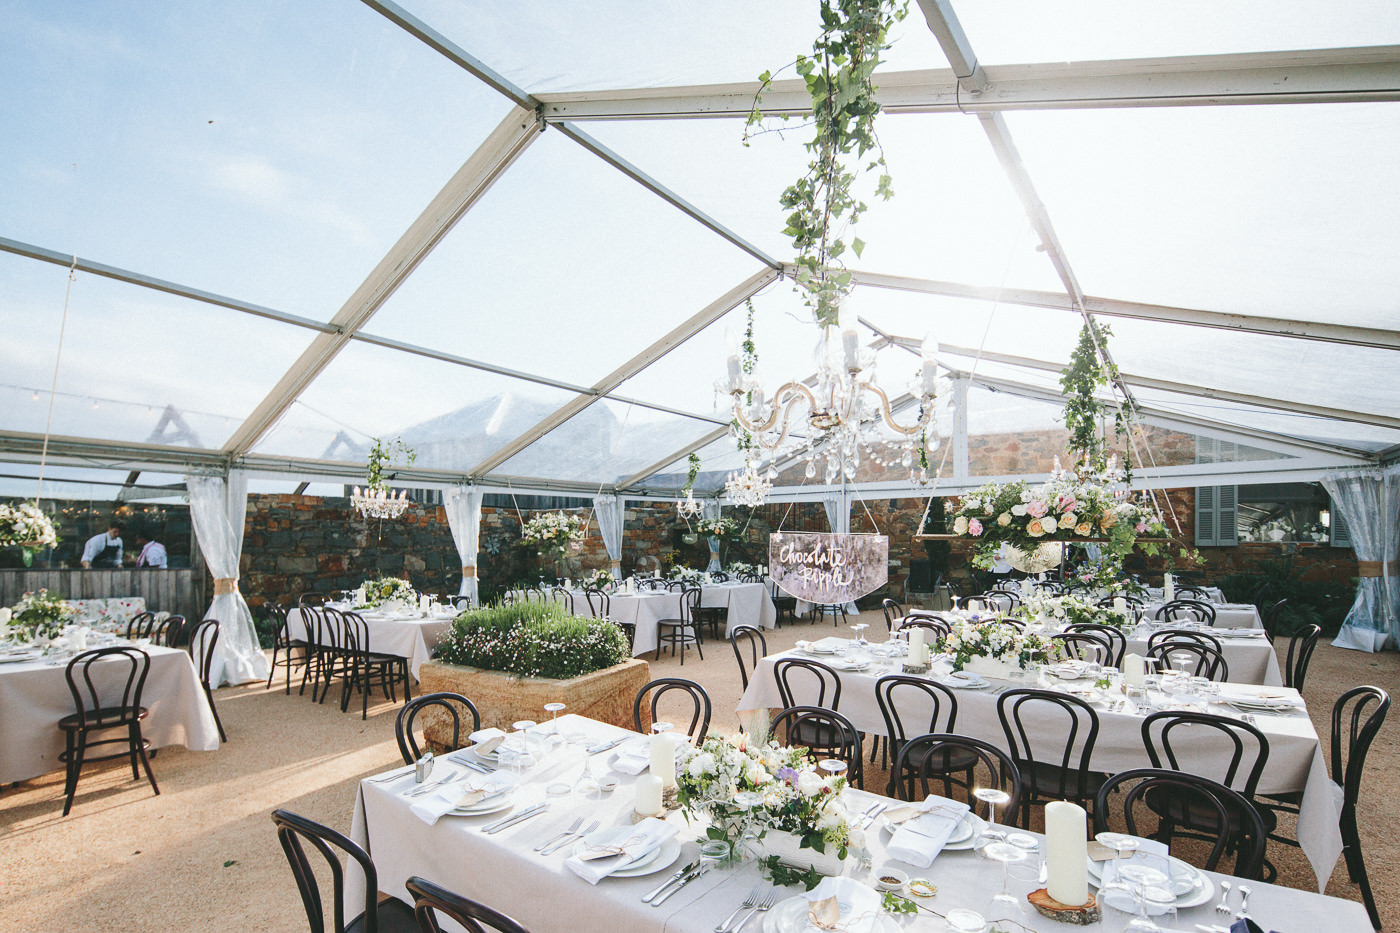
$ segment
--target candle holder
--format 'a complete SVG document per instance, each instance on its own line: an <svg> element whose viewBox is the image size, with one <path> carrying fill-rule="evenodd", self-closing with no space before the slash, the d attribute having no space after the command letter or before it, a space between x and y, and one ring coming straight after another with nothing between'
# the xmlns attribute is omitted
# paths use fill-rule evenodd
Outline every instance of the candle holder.
<svg viewBox="0 0 1400 933"><path fill-rule="evenodd" d="M1030 893L1027 899L1039 914L1047 918L1060 922L1077 925L1087 925L1097 923L1101 920L1102 914L1096 897L1091 893L1087 902L1077 906L1062 904L1049 896L1047 889L1042 888Z"/></svg>
<svg viewBox="0 0 1400 933"><path fill-rule="evenodd" d="M925 674L930 672L932 667L931 662L915 663L907 660L902 663L901 669L904 674Z"/></svg>

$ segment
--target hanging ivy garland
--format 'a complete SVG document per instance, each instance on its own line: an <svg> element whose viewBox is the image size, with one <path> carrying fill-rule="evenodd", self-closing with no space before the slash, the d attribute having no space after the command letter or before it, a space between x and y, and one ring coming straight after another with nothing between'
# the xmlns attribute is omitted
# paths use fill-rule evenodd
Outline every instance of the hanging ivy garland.
<svg viewBox="0 0 1400 933"><path fill-rule="evenodd" d="M854 235L847 243L843 230L854 225L868 207L853 190L862 172L879 170L875 195L887 201L894 194L874 125L880 109L873 76L888 45L888 29L907 15L907 0L821 0L822 33L814 43L813 56L798 56L795 65L811 96L814 137L806 146L812 157L805 174L784 192L779 201L788 212L784 231L796 250L797 285L819 325L835 326L840 302L850 291L852 277L840 260L848 248L859 258L866 244ZM748 121L749 128L762 123L761 96L773 80L771 72L765 72Z"/></svg>
<svg viewBox="0 0 1400 933"><path fill-rule="evenodd" d="M1102 472L1107 466L1107 443L1099 427L1105 408L1098 395L1099 390L1120 377L1116 366L1105 363L1100 349L1111 335L1109 327L1090 318L1082 326L1078 342L1071 356L1069 365L1062 371L1060 380L1065 403L1063 421L1070 432L1069 446L1080 461L1087 460L1094 472ZM1126 441L1131 425L1131 413L1126 407L1119 407L1114 415L1115 436ZM1131 459L1125 455L1122 465L1127 483L1131 481Z"/></svg>

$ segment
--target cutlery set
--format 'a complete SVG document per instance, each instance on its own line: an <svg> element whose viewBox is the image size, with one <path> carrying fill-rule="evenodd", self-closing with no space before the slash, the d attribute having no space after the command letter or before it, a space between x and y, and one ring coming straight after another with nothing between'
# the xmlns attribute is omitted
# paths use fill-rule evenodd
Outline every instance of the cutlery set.
<svg viewBox="0 0 1400 933"><path fill-rule="evenodd" d="M709 870L709 866L698 860L689 864L665 880L661 885L641 897L642 903L648 903L652 906L658 906L687 885L706 874Z"/></svg>
<svg viewBox="0 0 1400 933"><path fill-rule="evenodd" d="M726 919L714 928L714 933L738 933L752 917L770 910L777 902L779 892L776 887L769 890L766 896L760 894L763 883L759 882L740 905ZM735 917L743 910L749 910L748 914L741 918L737 923L733 923Z"/></svg>

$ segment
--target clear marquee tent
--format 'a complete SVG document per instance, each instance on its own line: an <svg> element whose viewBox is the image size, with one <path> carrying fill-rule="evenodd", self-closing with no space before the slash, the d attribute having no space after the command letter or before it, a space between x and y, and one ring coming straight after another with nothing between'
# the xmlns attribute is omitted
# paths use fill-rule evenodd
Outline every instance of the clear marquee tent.
<svg viewBox="0 0 1400 933"><path fill-rule="evenodd" d="M714 389L752 298L761 368L770 383L810 374L817 332L794 293L778 195L805 166L804 91L783 66L810 49L818 18L812 0L587 3L342 0L90 4L0 0L0 326L0 495L31 495L42 454L49 495L101 483L181 484L185 475L241 472L252 491L335 490L360 478L371 438L400 436L419 453L396 483L427 488L673 499L693 450L704 458L700 490L714 495L741 462L727 436L729 399ZM1194 436L1211 455L1139 466L1138 481L1164 487L1322 480L1356 471L1374 479L1400 455L1400 24L1400 5L1382 0L1133 3L1104 0L914 0L880 72L881 137L897 194L862 220L855 303L883 385L905 386L918 365L909 343L933 334L952 385L940 410L940 494L955 494L990 479L968 466L969 436L1055 427L1059 377L1087 312L1112 325L1112 354L1146 424ZM817 481L774 489L773 499L929 495L930 486L862 478L838 490ZM762 71L778 73L763 109L793 117L744 142L744 124ZM1377 560L1393 560L1396 532L1380 530Z"/></svg>

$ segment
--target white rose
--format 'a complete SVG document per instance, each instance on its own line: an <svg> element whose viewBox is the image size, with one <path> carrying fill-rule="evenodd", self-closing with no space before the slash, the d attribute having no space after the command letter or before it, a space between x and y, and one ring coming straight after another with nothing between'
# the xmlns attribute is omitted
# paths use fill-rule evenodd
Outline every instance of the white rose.
<svg viewBox="0 0 1400 933"><path fill-rule="evenodd" d="M852 826L850 832L846 834L846 843L853 849L865 849L865 830Z"/></svg>
<svg viewBox="0 0 1400 933"><path fill-rule="evenodd" d="M960 535L966 533L968 528L968 519L964 516L959 516L955 519L954 526L954 533Z"/></svg>
<svg viewBox="0 0 1400 933"><path fill-rule="evenodd" d="M1027 512L1026 505L1024 504L1017 504L1012 506L1011 513L1016 516L1025 516Z"/></svg>
<svg viewBox="0 0 1400 933"><path fill-rule="evenodd" d="M1046 533L1053 533L1058 528L1057 523L1054 517L1047 515L1041 519L1041 524Z"/></svg>
<svg viewBox="0 0 1400 933"><path fill-rule="evenodd" d="M814 772L809 771L805 771L800 773L798 780L798 790L805 796L810 796L816 794L820 789L822 785L822 780L820 776Z"/></svg>

